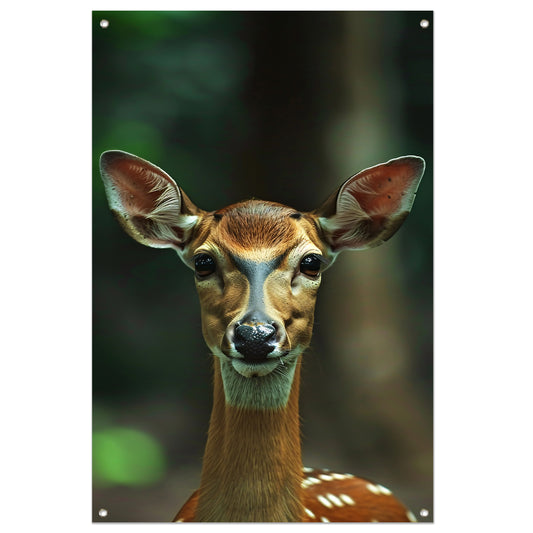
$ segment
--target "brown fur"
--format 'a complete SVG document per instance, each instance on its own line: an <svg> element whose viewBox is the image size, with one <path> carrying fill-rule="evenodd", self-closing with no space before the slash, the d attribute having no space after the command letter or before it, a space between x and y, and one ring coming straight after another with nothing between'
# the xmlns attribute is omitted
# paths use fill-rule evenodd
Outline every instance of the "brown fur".
<svg viewBox="0 0 533 533"><path fill-rule="evenodd" d="M258 200L251 200L229 206L213 213L203 213L196 230L189 244L189 256L193 255L198 246L207 242L211 242L222 250L247 258L253 258L253 254L262 251L267 251L269 257L275 257L284 253L300 240L307 237L311 239L320 249L326 249L318 233L315 215L302 216L298 221L290 216L297 212L291 208L276 203ZM266 260L266 255L259 260Z"/></svg>
<svg viewBox="0 0 533 533"><path fill-rule="evenodd" d="M226 405L218 360L215 358L214 402L204 460L195 521L260 521L299 521L303 520L302 491L302 469L298 412L299 378L300 366L296 371L288 405L283 409L261 411L235 408Z"/></svg>
<svg viewBox="0 0 533 533"><path fill-rule="evenodd" d="M223 280L215 285L197 284L202 313L203 334L208 346L227 348L226 332L229 325L238 319L243 310L243 304L247 301L248 285L245 277L228 258L230 254L257 261L267 261L278 256L285 256L280 267L270 275L265 285L266 307L271 317L284 326L287 334L282 349L289 350L299 345L307 346L311 338L317 285L316 289L303 291L293 294L290 287L293 266L289 264L288 253L300 243L310 242L327 258L328 251L318 233L317 225L311 215L295 219L291 217L295 210L279 204L254 200L230 206L217 212L221 217L214 217L212 213L203 215L192 238L186 257L190 262L199 249L216 252Z"/></svg>

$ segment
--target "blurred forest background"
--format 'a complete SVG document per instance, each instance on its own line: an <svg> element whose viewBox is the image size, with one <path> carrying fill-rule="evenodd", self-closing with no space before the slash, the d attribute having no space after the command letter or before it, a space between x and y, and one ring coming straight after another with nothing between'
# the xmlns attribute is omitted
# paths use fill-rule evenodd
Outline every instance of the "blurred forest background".
<svg viewBox="0 0 533 533"><path fill-rule="evenodd" d="M211 210L251 197L281 202L302 210L313 210L348 177L360 170L401 155L414 154L425 158L427 167L411 214L394 238L381 247L361 253L344 253L325 275L318 299L312 348L304 355L301 402L304 464L349 472L373 479L392 489L422 521L433 521L433 24L432 12L93 12L93 521L170 521L198 484L211 404L211 357L201 335L200 314L192 274L172 251L145 248L126 235L110 213L97 167L102 150L121 149L146 158L167 171L202 209ZM420 27L421 18L430 21L429 29ZM104 519L97 514L102 507L109 512ZM419 517L422 508L429 510L428 517Z"/></svg>

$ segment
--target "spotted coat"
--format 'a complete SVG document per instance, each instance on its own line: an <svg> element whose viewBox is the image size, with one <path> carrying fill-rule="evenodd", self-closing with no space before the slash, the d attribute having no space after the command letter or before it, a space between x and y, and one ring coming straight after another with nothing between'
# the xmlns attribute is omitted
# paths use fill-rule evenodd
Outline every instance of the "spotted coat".
<svg viewBox="0 0 533 533"><path fill-rule="evenodd" d="M317 469L304 467L302 480L304 513L301 522L417 522L412 512L396 499L390 490L382 485L347 473L338 473L325 469ZM198 498L198 491L195 491L175 517L173 522L193 522Z"/></svg>

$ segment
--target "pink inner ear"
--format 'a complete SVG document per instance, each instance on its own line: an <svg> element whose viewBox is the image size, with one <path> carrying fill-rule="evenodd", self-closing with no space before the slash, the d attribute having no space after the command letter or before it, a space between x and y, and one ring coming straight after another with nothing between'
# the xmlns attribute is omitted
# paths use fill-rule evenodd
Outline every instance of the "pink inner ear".
<svg viewBox="0 0 533 533"><path fill-rule="evenodd" d="M425 164L422 158L414 156L405 156L362 171L346 181L339 191L337 197L335 214L322 217L319 222L324 230L332 250L336 252L345 249L361 250L379 245L390 238L399 228L411 209L419 183L424 172ZM325 207L329 208L328 200Z"/></svg>
<svg viewBox="0 0 533 533"><path fill-rule="evenodd" d="M354 197L365 212L373 218L387 217L409 209L420 178L420 164L417 160L404 159L398 160L362 171L354 179L347 182L341 194L347 193Z"/></svg>
<svg viewBox="0 0 533 533"><path fill-rule="evenodd" d="M115 158L106 169L115 186L115 190L118 194L124 209L131 215L145 215L151 212L154 208L161 195L162 183L170 181L164 173L154 166L147 167L144 162L128 158ZM158 190L154 191L155 186Z"/></svg>

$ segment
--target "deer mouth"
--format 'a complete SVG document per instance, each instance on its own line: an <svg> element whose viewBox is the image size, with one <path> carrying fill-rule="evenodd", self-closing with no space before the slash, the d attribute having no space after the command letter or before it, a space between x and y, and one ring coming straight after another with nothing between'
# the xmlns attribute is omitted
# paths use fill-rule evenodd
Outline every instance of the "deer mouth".
<svg viewBox="0 0 533 533"><path fill-rule="evenodd" d="M258 359L252 359L240 357L227 356L234 370L243 376L249 378L263 377L273 372L277 369L282 369L290 363L291 359L287 357L288 352L283 352L281 355L277 356Z"/></svg>

